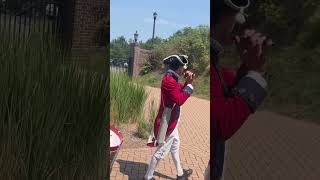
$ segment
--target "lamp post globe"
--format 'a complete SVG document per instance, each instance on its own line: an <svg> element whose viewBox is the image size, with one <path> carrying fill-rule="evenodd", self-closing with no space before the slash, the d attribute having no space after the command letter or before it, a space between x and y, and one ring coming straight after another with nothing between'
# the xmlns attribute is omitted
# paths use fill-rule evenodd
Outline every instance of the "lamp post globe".
<svg viewBox="0 0 320 180"><path fill-rule="evenodd" d="M138 38L139 35L137 31L136 31L134 35L134 40L136 45L137 44Z"/></svg>
<svg viewBox="0 0 320 180"><path fill-rule="evenodd" d="M153 14L154 21L156 19L158 14L155 12Z"/></svg>

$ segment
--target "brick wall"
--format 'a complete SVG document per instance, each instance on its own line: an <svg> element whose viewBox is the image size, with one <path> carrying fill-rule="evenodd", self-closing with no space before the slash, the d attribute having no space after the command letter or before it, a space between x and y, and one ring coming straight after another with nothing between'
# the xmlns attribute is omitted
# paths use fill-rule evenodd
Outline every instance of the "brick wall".
<svg viewBox="0 0 320 180"><path fill-rule="evenodd" d="M153 53L153 51L142 49L137 45L133 43L132 45L131 43L131 56L130 60L133 62L130 62L130 71L129 69L130 74L129 75L133 77L135 77L139 76L143 68L144 64L147 60L149 60Z"/></svg>
<svg viewBox="0 0 320 180"><path fill-rule="evenodd" d="M106 0L75 0L74 18L73 33L73 38L72 47L73 49L84 48L94 48L99 47L99 30L99 25L103 17L106 18L106 13L107 5Z"/></svg>
<svg viewBox="0 0 320 180"><path fill-rule="evenodd" d="M87 60L91 53L97 50L101 50L101 52L106 52L106 42L102 43L101 38L101 32L105 30L105 34L107 33L106 22L105 22L107 18L106 15L109 14L107 4L107 0L74 0L73 29L72 36L71 51L71 55L73 60Z"/></svg>

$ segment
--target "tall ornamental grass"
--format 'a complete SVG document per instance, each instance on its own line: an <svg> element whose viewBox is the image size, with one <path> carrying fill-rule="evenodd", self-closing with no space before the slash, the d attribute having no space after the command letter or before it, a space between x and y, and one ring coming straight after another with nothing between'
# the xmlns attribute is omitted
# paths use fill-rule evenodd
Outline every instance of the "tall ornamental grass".
<svg viewBox="0 0 320 180"><path fill-rule="evenodd" d="M106 135L107 117L106 110L108 81L105 75L87 71L74 65L63 65L65 58L63 51L55 46L50 39L33 36L25 43L9 40L4 37L0 37L0 142L0 179L21 180L40 180L44 179L53 180L61 179L65 180L78 179L102 179L105 174L106 166Z"/></svg>
<svg viewBox="0 0 320 180"><path fill-rule="evenodd" d="M151 101L145 110L147 112L146 117L139 119L138 123L137 132L138 137L145 139L147 139L151 132L152 134L153 130L154 121L157 115L157 112L158 108L155 103L155 99L154 101L153 99L149 101Z"/></svg>
<svg viewBox="0 0 320 180"><path fill-rule="evenodd" d="M136 122L142 117L147 94L143 86L138 84L131 80L125 72L117 71L112 71L110 74L111 77L110 82L110 102L111 124L131 123Z"/></svg>

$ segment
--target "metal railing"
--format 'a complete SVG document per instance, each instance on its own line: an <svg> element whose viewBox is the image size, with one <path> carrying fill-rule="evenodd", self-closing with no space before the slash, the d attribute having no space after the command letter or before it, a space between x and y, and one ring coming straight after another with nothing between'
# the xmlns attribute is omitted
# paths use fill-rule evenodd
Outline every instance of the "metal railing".
<svg viewBox="0 0 320 180"><path fill-rule="evenodd" d="M47 35L51 35L61 39L63 39L63 33L65 32L64 25L65 19L67 14L63 13L66 12L63 8L65 7L64 1L52 0L0 0L0 35L3 35L13 39L23 40L29 37L32 33L36 32ZM69 12L72 12L71 8ZM67 7L70 8L70 6Z"/></svg>
<svg viewBox="0 0 320 180"><path fill-rule="evenodd" d="M127 59L111 59L110 62L110 68L111 72L128 72L129 64L129 60Z"/></svg>

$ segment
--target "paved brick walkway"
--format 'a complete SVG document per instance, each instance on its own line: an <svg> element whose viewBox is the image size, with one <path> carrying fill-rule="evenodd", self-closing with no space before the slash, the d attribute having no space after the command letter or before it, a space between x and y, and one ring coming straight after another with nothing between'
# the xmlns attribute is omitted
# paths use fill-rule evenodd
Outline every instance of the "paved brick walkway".
<svg viewBox="0 0 320 180"><path fill-rule="evenodd" d="M311 123L296 120L268 112L258 112L251 117L230 141L228 145L228 153L226 165L226 173L225 180L320 180L320 126Z"/></svg>
<svg viewBox="0 0 320 180"><path fill-rule="evenodd" d="M188 101L182 106L182 112L179 130L181 142L180 151L180 157L183 168L191 168L194 172L190 179L203 179L203 175L210 156L210 151L209 136L210 132L209 121L210 116L209 111L210 106L209 101L200 99L191 96ZM125 149L121 150L115 163L114 163L110 177L111 180L133 179L142 180L155 149L145 146L138 149ZM176 179L176 170L170 154L157 166L155 177L157 179ZM155 88L148 88L150 91L150 97L158 101L159 99L160 90Z"/></svg>
<svg viewBox="0 0 320 180"><path fill-rule="evenodd" d="M289 118L273 113L260 111L250 117L250 118L228 143L228 148L225 172L225 180L320 180L320 126L310 123ZM181 139L181 159L183 166L194 169L194 173L191 179L203 179L203 173L209 158L209 101L207 101L192 97L182 108L182 120L179 128ZM122 150L115 163L111 175L111 179L142 179L153 152L151 148L142 148L140 149L130 149ZM169 155L159 166L156 172L156 179L174 179L176 172L171 158ZM159 89L151 89L150 96L158 98Z"/></svg>

